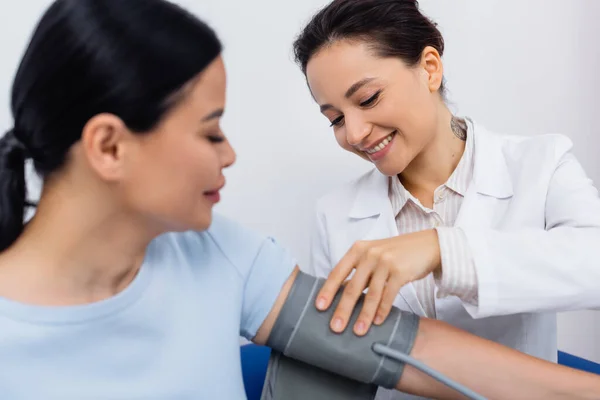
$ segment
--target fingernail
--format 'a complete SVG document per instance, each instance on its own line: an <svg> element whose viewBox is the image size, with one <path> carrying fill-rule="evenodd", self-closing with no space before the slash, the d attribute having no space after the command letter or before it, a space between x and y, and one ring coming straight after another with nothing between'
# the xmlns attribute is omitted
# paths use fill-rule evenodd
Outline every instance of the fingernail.
<svg viewBox="0 0 600 400"><path fill-rule="evenodd" d="M375 319L374 322L377 325L379 325L383 323L383 317L382 317L378 315Z"/></svg>
<svg viewBox="0 0 600 400"><path fill-rule="evenodd" d="M326 305L326 299L322 297L320 297L317 302L317 308L321 310L325 309Z"/></svg>
<svg viewBox="0 0 600 400"><path fill-rule="evenodd" d="M357 323L355 329L356 329L356 333L361 334L361 335L365 333L366 329L366 324L363 322L361 321Z"/></svg>
<svg viewBox="0 0 600 400"><path fill-rule="evenodd" d="M335 318L333 325L333 327L334 331L339 332L343 329L342 328L343 323L342 319L338 317L339 318Z"/></svg>

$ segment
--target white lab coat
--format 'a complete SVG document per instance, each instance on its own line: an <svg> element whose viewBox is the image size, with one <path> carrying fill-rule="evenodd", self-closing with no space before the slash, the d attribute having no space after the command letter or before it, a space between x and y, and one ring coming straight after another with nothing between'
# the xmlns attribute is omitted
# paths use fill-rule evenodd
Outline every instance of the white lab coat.
<svg viewBox="0 0 600 400"><path fill-rule="evenodd" d="M464 231L475 263L479 285L477 306L466 304L456 297L436 299L437 317L467 331L544 359L557 360L556 311L592 308L600 306L600 200L596 189L570 151L573 143L562 135L545 135L533 137L497 135L474 123L474 174L455 224ZM388 178L375 169L328 194L318 202L316 228L312 241L310 272L325 277L356 241L386 238L399 235L388 196ZM400 290L394 304L401 309L425 315L411 283Z"/></svg>

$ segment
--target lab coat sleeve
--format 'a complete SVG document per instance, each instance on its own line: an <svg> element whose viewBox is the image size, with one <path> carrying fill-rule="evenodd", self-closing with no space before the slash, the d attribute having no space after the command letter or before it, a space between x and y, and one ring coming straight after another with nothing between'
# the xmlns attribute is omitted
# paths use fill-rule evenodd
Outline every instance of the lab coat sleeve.
<svg viewBox="0 0 600 400"><path fill-rule="evenodd" d="M325 278L329 275L333 267L330 261L329 245L327 235L325 216L321 211L317 210L315 217L311 236L310 253L310 265L301 269L307 273L318 277Z"/></svg>
<svg viewBox="0 0 600 400"><path fill-rule="evenodd" d="M580 310L600 307L600 201L597 190L573 155L567 152L560 160L551 180L547 194L545 211L546 229L525 229L514 231L485 230L465 228L464 230L474 261L478 278L478 305L463 303L469 313L475 318L531 312Z"/></svg>

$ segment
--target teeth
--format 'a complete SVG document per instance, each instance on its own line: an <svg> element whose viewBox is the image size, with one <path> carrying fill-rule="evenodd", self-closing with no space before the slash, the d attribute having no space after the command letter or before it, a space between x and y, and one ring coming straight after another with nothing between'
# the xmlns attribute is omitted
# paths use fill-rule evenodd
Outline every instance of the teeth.
<svg viewBox="0 0 600 400"><path fill-rule="evenodd" d="M370 149L366 150L366 151L368 154L372 154L382 150L390 143L393 137L394 133L392 133L381 142L381 143L374 147Z"/></svg>

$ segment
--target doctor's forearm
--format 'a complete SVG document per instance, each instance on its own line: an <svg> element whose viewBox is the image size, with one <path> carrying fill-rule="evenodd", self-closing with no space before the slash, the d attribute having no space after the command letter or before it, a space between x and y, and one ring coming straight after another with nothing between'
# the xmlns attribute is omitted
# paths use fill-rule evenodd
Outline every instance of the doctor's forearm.
<svg viewBox="0 0 600 400"><path fill-rule="evenodd" d="M415 343L411 355L425 364L490 399L532 400L537 399L551 400L568 399L598 399L600 394L600 376L586 373L558 365L532 357L498 344L467 333L440 321L422 319ZM406 366L402 377L397 386L398 390L427 397L444 399L451 398L461 398L451 390L412 367Z"/></svg>

